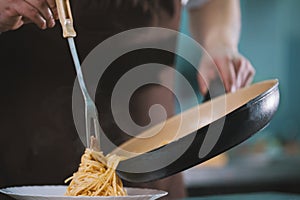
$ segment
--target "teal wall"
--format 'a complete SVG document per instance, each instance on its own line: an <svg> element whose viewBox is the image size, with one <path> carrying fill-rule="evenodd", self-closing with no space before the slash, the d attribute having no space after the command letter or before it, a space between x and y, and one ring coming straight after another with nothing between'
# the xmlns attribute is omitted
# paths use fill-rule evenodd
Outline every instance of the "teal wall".
<svg viewBox="0 0 300 200"><path fill-rule="evenodd" d="M257 71L255 81L258 81L271 78L278 78L280 82L281 102L279 110L269 128L273 133L283 138L289 139L300 138L300 83L300 22L300 11L299 13L300 4L300 0L242 0L242 7L243 25L240 46L240 50L251 60Z"/></svg>
<svg viewBox="0 0 300 200"><path fill-rule="evenodd" d="M269 132L273 135L284 140L300 139L300 62L300 0L241 0L242 16L242 29L240 45L240 52L246 56L252 63L256 70L255 82L275 78L279 79L280 83L281 99L279 110L269 126L265 131ZM187 12L184 10L182 20L182 32L188 34L188 19ZM184 71L184 66L179 66L179 70Z"/></svg>

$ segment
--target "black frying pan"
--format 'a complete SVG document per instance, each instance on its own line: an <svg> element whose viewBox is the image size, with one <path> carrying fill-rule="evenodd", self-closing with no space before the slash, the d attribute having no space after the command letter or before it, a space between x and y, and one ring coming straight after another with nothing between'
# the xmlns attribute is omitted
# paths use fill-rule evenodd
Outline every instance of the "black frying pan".
<svg viewBox="0 0 300 200"><path fill-rule="evenodd" d="M117 169L120 177L131 182L146 182L164 178L204 162L222 153L244 141L268 125L279 105L279 92L277 80L268 80L240 90L235 93L225 95L215 98L208 102L195 107L181 114L188 119L182 124L183 128L178 131L179 133L171 140L165 136L173 133L171 132L178 129L177 123L181 123L178 116L168 119L160 133L148 139L134 139L126 143L113 152L125 156L125 160L121 161ZM211 118L206 118L205 113L212 113L212 106L226 99L226 111L221 115L217 109L216 114ZM196 126L189 126L194 123L194 118L198 113L202 114L200 118L200 123ZM126 155L122 149L132 152L138 153L134 155ZM218 132L216 135L218 139L212 142L214 137L208 137ZM214 144L210 150L208 143ZM204 153L199 150L204 148Z"/></svg>

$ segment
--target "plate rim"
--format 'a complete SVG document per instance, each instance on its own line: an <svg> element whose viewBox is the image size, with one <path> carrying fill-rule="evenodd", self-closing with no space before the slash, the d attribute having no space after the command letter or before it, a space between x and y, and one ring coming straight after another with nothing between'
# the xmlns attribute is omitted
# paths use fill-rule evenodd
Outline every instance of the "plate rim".
<svg viewBox="0 0 300 200"><path fill-rule="evenodd" d="M41 188L45 188L49 187L54 188L67 188L67 185L35 185L29 186L31 185L27 185L23 186L14 186L2 188L0 188L0 193L10 196L26 197L37 198L60 198L79 199L99 199L99 197L101 197L101 199L120 198L124 197L128 198L137 197L141 198L157 196L155 197L161 197L165 196L169 193L168 192L161 190L149 188L145 188L127 187L123 187L127 190L129 189L140 190L144 190L156 192L156 194L141 194L135 195L121 196L74 196L54 195L45 195L37 194L39 195L27 194L22 194L9 191L7 190L22 188L34 188L36 189Z"/></svg>

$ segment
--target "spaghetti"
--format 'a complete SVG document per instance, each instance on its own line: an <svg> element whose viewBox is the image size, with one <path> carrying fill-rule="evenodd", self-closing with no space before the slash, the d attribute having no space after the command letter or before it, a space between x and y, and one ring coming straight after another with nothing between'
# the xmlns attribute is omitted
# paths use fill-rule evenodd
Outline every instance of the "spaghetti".
<svg viewBox="0 0 300 200"><path fill-rule="evenodd" d="M109 155L105 157L102 152L96 151L92 149L87 148L84 154L81 158L81 163L77 172L73 174L73 176L69 178L65 181L66 183L71 181L68 187L65 195L68 196L123 196L127 195L121 180L117 175L115 170L120 160L120 157L115 155Z"/></svg>

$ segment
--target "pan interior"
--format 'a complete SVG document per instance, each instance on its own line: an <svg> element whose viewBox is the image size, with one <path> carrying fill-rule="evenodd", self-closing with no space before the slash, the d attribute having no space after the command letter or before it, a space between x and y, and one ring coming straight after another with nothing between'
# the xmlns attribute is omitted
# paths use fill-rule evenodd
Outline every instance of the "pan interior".
<svg viewBox="0 0 300 200"><path fill-rule="evenodd" d="M212 100L196 106L188 110L174 116L165 121L162 122L143 132L138 136L124 143L113 151L111 154L116 154L122 156L125 160L150 151L177 140L184 137L193 132L206 126L219 119L236 110L257 97L266 93L278 84L278 80L269 80L254 84L239 90L233 93L228 93L213 99Z"/></svg>

